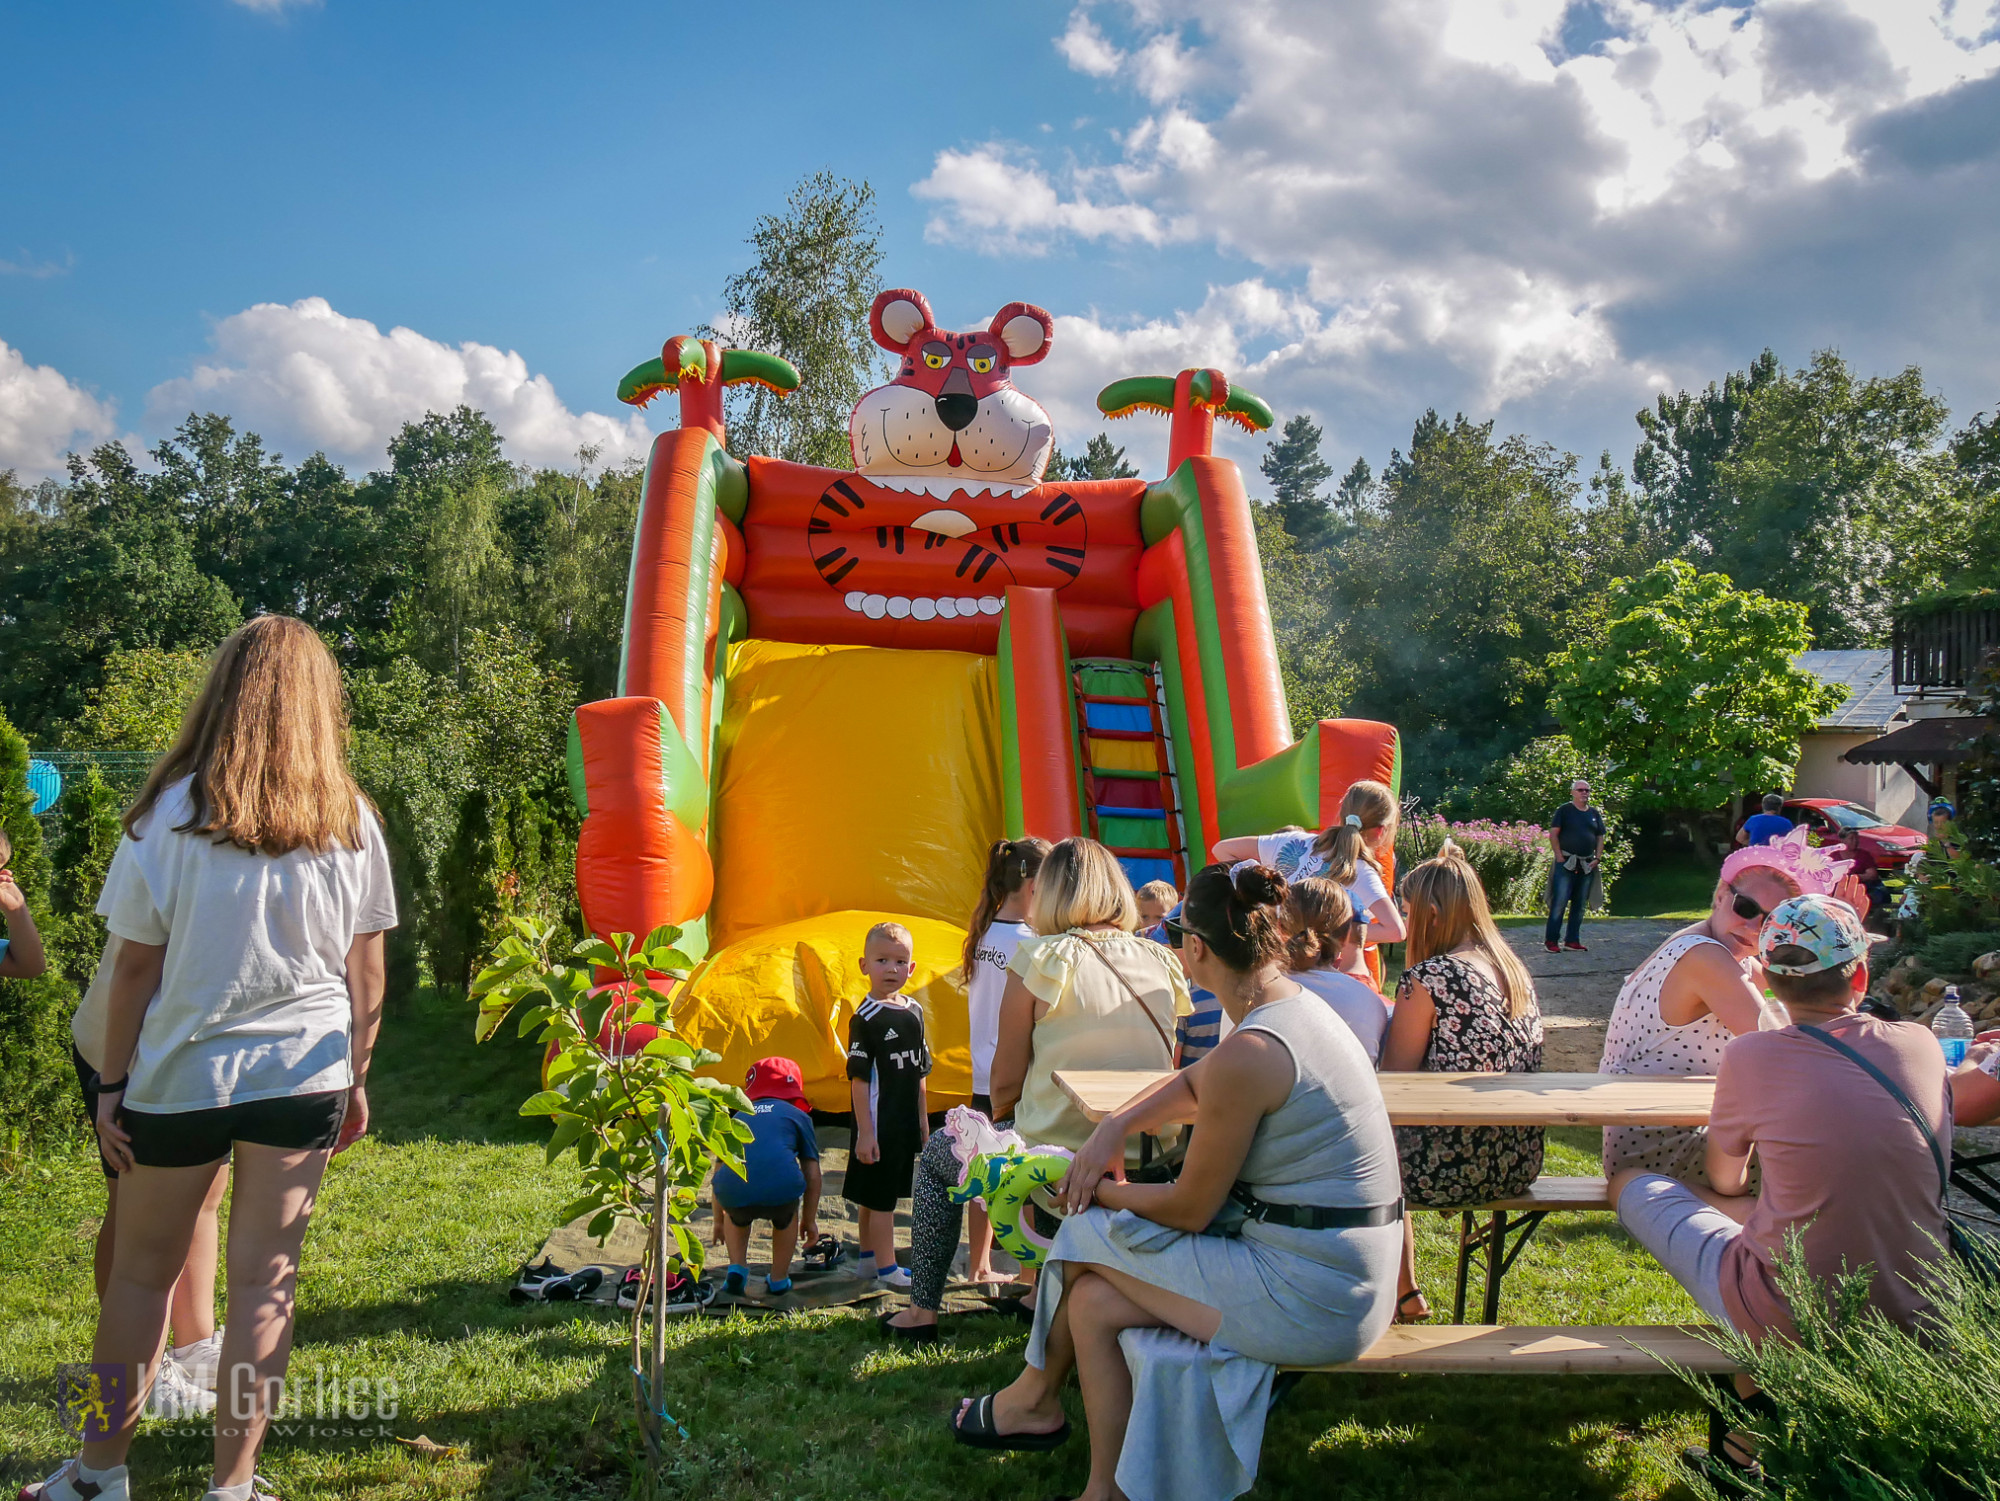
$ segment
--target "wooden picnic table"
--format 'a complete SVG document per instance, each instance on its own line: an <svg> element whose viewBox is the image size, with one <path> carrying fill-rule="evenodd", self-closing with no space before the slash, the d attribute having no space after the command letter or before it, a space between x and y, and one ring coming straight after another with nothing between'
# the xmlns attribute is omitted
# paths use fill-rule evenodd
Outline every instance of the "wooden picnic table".
<svg viewBox="0 0 2000 1501"><path fill-rule="evenodd" d="M1707 1124L1716 1081L1713 1076L1631 1076L1570 1073L1493 1074L1481 1073L1388 1072L1377 1076L1394 1125L1642 1126L1675 1127ZM1098 1122L1167 1074L1148 1070L1122 1071L1057 1071L1053 1078L1087 1118Z"/></svg>

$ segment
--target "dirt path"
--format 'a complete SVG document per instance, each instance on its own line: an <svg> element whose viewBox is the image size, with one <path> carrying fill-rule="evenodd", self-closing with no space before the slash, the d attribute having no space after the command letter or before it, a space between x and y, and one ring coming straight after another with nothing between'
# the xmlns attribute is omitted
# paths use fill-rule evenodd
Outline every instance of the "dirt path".
<svg viewBox="0 0 2000 1501"><path fill-rule="evenodd" d="M1583 935L1588 952L1547 953L1540 924L1504 928L1503 933L1526 964L1535 984L1546 1033L1544 1069L1551 1072L1595 1072L1602 1054L1606 1023L1624 978L1673 932L1685 925L1679 921L1648 919L1606 919L1586 923Z"/></svg>

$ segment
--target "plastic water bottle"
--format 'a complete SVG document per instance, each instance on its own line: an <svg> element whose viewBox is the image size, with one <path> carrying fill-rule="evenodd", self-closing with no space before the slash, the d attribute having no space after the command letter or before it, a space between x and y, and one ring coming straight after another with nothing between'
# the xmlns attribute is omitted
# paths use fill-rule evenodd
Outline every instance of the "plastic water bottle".
<svg viewBox="0 0 2000 1501"><path fill-rule="evenodd" d="M1931 1029L1939 1041L1948 1067L1955 1069L1963 1063L1975 1030L1969 1015L1959 1006L1957 986L1946 986L1942 1005L1932 1018Z"/></svg>

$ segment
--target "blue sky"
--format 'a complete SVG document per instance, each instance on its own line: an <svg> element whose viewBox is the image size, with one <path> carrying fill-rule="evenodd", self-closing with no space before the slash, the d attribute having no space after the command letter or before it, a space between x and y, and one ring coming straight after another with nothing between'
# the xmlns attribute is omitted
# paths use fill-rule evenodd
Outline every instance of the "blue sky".
<svg viewBox="0 0 2000 1501"><path fill-rule="evenodd" d="M493 409L517 457L557 463L583 440L630 450L644 431L608 394L624 370L715 311L753 219L819 166L877 186L890 282L922 288L947 322L971 325L1018 297L1059 315L1055 351L1020 382L1052 406L1061 443L1088 435L1090 394L1111 377L1207 362L1327 426L1330 458L1382 460L1425 406L1469 412L1582 452L1630 456L1633 410L1663 383L1705 382L1771 344L1791 363L1831 343L1871 371L1919 361L1962 418L2000 401L2000 275L1989 252L2000 211L2000 50L1991 3L1854 0L1730 7L1617 0L1273 0L1247 5L636 6L185 0L180 3L12 6L0 13L0 53L18 60L0 108L0 466L49 473L65 449L112 437L150 443L195 405L231 412L295 459L317 446L367 468L396 424L455 394ZM1156 467L1161 435L1131 422L1119 430Z"/></svg>

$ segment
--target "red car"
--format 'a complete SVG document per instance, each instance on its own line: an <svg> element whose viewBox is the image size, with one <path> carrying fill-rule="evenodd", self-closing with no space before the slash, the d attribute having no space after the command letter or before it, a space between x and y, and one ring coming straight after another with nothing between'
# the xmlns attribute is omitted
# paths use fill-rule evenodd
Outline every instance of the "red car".
<svg viewBox="0 0 2000 1501"><path fill-rule="evenodd" d="M1839 799L1806 798L1787 800L1782 812L1796 824L1802 823L1827 845L1838 843L1867 850L1884 873L1902 869L1912 855L1923 850L1927 837L1916 830L1886 822L1865 806Z"/></svg>

